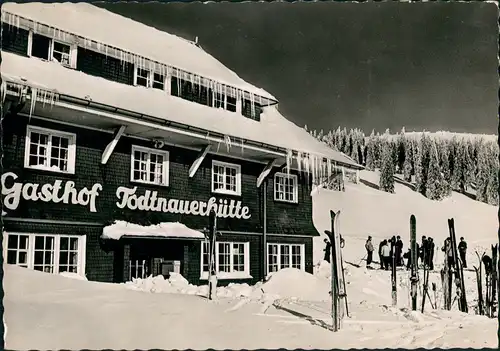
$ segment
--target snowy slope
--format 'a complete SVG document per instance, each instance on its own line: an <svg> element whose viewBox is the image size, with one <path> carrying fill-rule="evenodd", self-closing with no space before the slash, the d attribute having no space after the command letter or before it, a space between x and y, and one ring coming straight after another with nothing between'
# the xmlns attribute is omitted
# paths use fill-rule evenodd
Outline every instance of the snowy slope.
<svg viewBox="0 0 500 351"><path fill-rule="evenodd" d="M445 238L448 234L447 218L454 218L457 237L463 236L468 243L469 249L469 257L476 262L474 251L478 249L488 248L497 241L498 220L497 215L498 208L487 204L472 200L464 195L454 192L451 197L440 202L430 200L399 183L395 183L395 194L391 194L380 191L362 183L358 184L346 183L346 192L337 192L321 189L313 198L313 219L316 227L322 236L315 239L314 263L319 262L323 257L323 248L324 230L330 227L329 210L341 210L340 225L340 231L346 240L345 255L348 260L359 261L365 254L364 243L368 235L372 235L376 247L382 239L387 239L395 235L401 235L404 245L404 251L408 248L409 234L409 218L413 213L416 217L418 242L423 235L433 237L437 247L441 247ZM378 174L370 171L361 171L360 179L378 186ZM436 263L442 263L441 250L437 250Z"/></svg>

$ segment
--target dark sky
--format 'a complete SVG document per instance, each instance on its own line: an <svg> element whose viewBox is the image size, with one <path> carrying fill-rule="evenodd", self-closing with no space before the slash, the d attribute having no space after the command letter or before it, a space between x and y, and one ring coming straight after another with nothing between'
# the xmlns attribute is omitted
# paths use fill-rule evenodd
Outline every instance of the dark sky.
<svg viewBox="0 0 500 351"><path fill-rule="evenodd" d="M496 134L498 121L497 28L497 5L477 2L464 3L354 3L315 2L311 3L148 3L99 3L101 7L191 40L198 36L202 47L245 80L268 91L279 99L281 113L302 127L305 123L311 128L329 130L338 126L355 128L398 131L404 126L409 130L448 130L452 131Z"/></svg>

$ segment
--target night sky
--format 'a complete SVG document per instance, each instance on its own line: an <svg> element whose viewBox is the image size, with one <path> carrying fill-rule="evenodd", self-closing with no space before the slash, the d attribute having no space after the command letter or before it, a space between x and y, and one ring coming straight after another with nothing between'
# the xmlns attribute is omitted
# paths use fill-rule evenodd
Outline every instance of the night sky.
<svg viewBox="0 0 500 351"><path fill-rule="evenodd" d="M451 131L496 134L498 121L497 7L493 4L475 2L469 3L353 3L315 2L311 3L148 3L101 3L97 5L122 15L191 40L198 36L202 47L245 80L268 91L278 98L280 111L290 120L301 126L305 124L312 129L332 129L338 126L363 129L368 133L373 129L382 132L387 128L395 132L405 126L407 130L447 130Z"/></svg>

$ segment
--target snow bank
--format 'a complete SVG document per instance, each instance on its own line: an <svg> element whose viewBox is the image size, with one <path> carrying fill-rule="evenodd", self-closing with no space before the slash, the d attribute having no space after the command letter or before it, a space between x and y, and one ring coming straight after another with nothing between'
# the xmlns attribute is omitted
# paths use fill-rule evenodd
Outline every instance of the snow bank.
<svg viewBox="0 0 500 351"><path fill-rule="evenodd" d="M276 295L283 298L292 298L300 300L313 301L325 301L329 300L329 288L328 281L319 278L313 275L295 268L286 268L272 274L269 280L260 287L264 293Z"/></svg>
<svg viewBox="0 0 500 351"><path fill-rule="evenodd" d="M59 274L62 276L68 278L79 280L87 281L87 278L81 275L75 273L67 272L63 272Z"/></svg>
<svg viewBox="0 0 500 351"><path fill-rule="evenodd" d="M155 225L144 226L123 221L115 221L114 224L107 226L103 229L102 237L106 239L113 239L118 240L124 236L138 236L159 237L182 238L189 238L204 239L205 237L203 233L189 228L183 224L178 222L166 222Z"/></svg>
<svg viewBox="0 0 500 351"><path fill-rule="evenodd" d="M208 295L208 285L196 286L189 283L181 274L171 272L170 276L167 280L161 275L155 277L151 276L145 279L133 279L133 281L125 283L126 288L133 290L155 293L169 293L195 295L206 296ZM259 293L254 293L254 288L245 283L241 284L230 283L227 287L217 287L217 297L230 298L251 297L257 301L260 297Z"/></svg>

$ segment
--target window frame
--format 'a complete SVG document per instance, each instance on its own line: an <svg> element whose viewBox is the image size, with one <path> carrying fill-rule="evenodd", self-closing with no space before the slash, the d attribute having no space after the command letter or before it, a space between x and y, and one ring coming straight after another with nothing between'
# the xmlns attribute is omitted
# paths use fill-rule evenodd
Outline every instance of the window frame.
<svg viewBox="0 0 500 351"><path fill-rule="evenodd" d="M276 172L274 176L274 186L273 191L274 197L274 201L288 203L292 203L297 204L298 202L298 176L295 174L291 174L293 173L288 174L283 172ZM279 178L292 179L293 181L293 199L291 200L281 199L276 195L278 195L277 186L278 184L277 179Z"/></svg>
<svg viewBox="0 0 500 351"><path fill-rule="evenodd" d="M54 268L53 272L44 272L51 274L60 274L68 271L60 271L60 242L61 238L76 238L78 243L77 256L77 270L76 274L82 277L86 277L85 269L86 269L86 235L64 234L55 234L24 232L4 232L3 241L3 252L4 262L8 264L8 239L11 235L20 236L28 236L27 255L27 265L21 265L18 263L11 265L14 265L34 270L35 248L35 243L36 237L50 237L54 239L54 244L52 252L53 254L53 260L52 264ZM16 249L16 261L17 261L19 249ZM63 266L68 266L64 262ZM43 251L47 251L44 247Z"/></svg>
<svg viewBox="0 0 500 351"><path fill-rule="evenodd" d="M76 139L77 137L75 133L66 132L27 124L25 140L24 168L66 174L75 174L76 162ZM50 152L47 156L49 163L52 154L52 138L54 136L68 139L68 157L67 162L68 166L66 171L58 169L52 168L49 166L46 167L30 165L29 162L31 139L32 139L31 134L33 132L43 134L48 134L49 138L48 139L47 148Z"/></svg>
<svg viewBox="0 0 500 351"><path fill-rule="evenodd" d="M130 181L134 183L138 183L143 184L167 187L169 186L170 164L169 155L169 151L160 149L155 149L141 146L137 145L132 145L130 159ZM163 156L163 176L164 180L163 183L159 183L150 181L146 181L139 179L134 179L134 171L135 151L145 152L149 154L149 158L153 154L159 155ZM151 173L148 169L148 175Z"/></svg>
<svg viewBox="0 0 500 351"><path fill-rule="evenodd" d="M234 241L216 241L215 260L216 274L218 279L224 280L229 279L252 279L252 276L250 274L250 242ZM244 265L244 271L234 271L234 254L230 254L230 272L219 272L219 244L230 244L230 252L234 251L234 245L243 245L244 249L244 257L243 261ZM204 270L204 262L205 246L208 242L208 240L202 240L200 244L200 280L208 280L209 276L209 272Z"/></svg>
<svg viewBox="0 0 500 351"><path fill-rule="evenodd" d="M232 163L225 162L217 160L212 160L211 173L211 189L212 193L222 194L227 195L241 196L241 176L242 178L241 169L241 165ZM232 168L236 169L236 190L234 191L229 190L225 189L215 189L214 174L215 174L214 170L215 166L224 167L225 169ZM224 174L224 185L226 185L226 181L225 178L226 174Z"/></svg>
<svg viewBox="0 0 500 351"><path fill-rule="evenodd" d="M161 73L150 70L146 68L141 67L138 65L134 65L133 84L135 86L154 89L166 91L167 81L167 75L163 73L163 79L162 83L163 85L162 89L153 87L153 86L155 82L159 83L159 81L155 81L154 79L154 75L157 74L161 76L162 76ZM137 82L138 74L138 70L143 70L147 72L146 81L147 81L146 86L138 84Z"/></svg>
<svg viewBox="0 0 500 351"><path fill-rule="evenodd" d="M49 39L48 56L48 61L57 62L53 60L54 43L58 43L70 47L69 56L69 64L60 63L62 66L67 67L72 69L76 69L77 63L77 45L66 42L52 38L42 35L43 36ZM28 33L27 54L28 57L32 57L33 36L35 33L31 28Z"/></svg>
<svg viewBox="0 0 500 351"><path fill-rule="evenodd" d="M275 272L271 272L270 268L271 264L269 258L270 250L271 246L278 246L277 255L277 260L276 264L278 268L276 272L282 269L289 268L295 268L297 267L292 267L293 263L292 256L293 258L293 251L292 247L300 247L300 268L296 268L302 270L300 271L305 271L305 244L301 243L302 244L290 243L267 243L267 248L266 252L267 258L266 262L267 262L266 272L268 277ZM285 246L289 248L288 258L289 262L288 267L281 268L282 247L286 247Z"/></svg>

